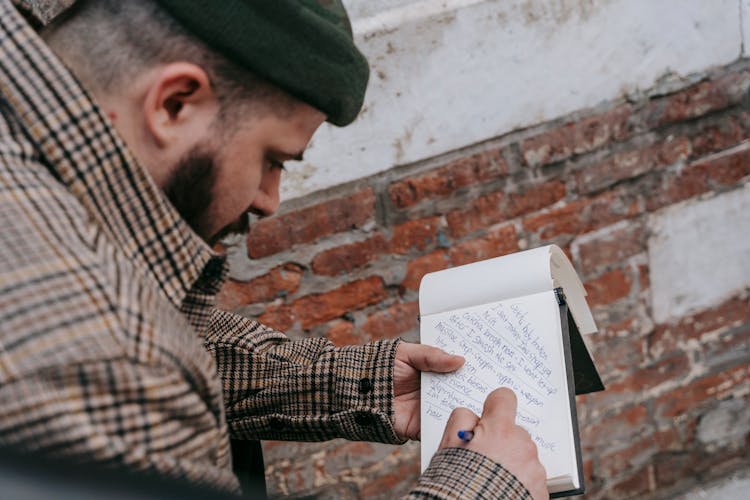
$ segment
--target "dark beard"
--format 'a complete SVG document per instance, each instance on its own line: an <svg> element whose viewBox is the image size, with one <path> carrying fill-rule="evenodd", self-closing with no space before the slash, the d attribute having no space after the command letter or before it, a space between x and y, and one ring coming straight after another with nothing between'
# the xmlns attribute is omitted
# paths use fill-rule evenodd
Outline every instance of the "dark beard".
<svg viewBox="0 0 750 500"><path fill-rule="evenodd" d="M172 176L167 182L164 191L166 195L181 216L194 231L205 241L212 246L225 236L234 233L247 233L249 229L249 216L245 213L238 220L228 225L215 234L210 234L211 222L209 210L213 197L213 192L216 180L216 155L200 147L195 147L180 160Z"/></svg>
<svg viewBox="0 0 750 500"><path fill-rule="evenodd" d="M248 214L244 213L239 219L223 228L209 239L208 243L212 246L219 242L223 238L228 235L237 233L241 234L245 234L249 232L250 218Z"/></svg>
<svg viewBox="0 0 750 500"><path fill-rule="evenodd" d="M212 193L215 181L215 156L197 147L189 152L181 159L164 189L166 195L181 216L194 231L206 241L210 239L211 235L206 234L210 227L208 210L213 197Z"/></svg>

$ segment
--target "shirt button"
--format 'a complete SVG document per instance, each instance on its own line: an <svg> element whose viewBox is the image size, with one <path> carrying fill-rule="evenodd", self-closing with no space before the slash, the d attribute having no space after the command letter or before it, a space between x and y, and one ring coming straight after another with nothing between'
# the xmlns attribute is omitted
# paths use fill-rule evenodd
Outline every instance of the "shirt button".
<svg viewBox="0 0 750 500"><path fill-rule="evenodd" d="M373 421L372 416L368 413L364 412L360 412L355 415L354 419L357 424L361 426L368 426L372 425Z"/></svg>
<svg viewBox="0 0 750 500"><path fill-rule="evenodd" d="M271 417L269 420L269 425L273 431L274 430L279 431L284 429L286 426L285 422L281 419L277 417Z"/></svg>
<svg viewBox="0 0 750 500"><path fill-rule="evenodd" d="M363 394L369 393L373 388L373 384L370 378L363 378L359 380L359 392Z"/></svg>

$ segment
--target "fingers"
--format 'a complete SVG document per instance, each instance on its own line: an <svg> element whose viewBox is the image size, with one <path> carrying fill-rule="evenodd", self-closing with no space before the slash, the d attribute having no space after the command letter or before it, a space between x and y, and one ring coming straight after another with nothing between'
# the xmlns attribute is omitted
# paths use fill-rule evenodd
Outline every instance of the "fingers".
<svg viewBox="0 0 750 500"><path fill-rule="evenodd" d="M467 408L459 408L454 409L449 418L439 448L455 447L459 447L466 443L458 437L458 431L463 430L474 430L480 418Z"/></svg>
<svg viewBox="0 0 750 500"><path fill-rule="evenodd" d="M444 373L455 371L463 365L464 361L463 357L449 354L442 350L436 347L403 342L399 345L396 356L408 364L421 371Z"/></svg>
<svg viewBox="0 0 750 500"><path fill-rule="evenodd" d="M500 422L514 423L517 409L517 399L514 392L507 388L498 388L489 394L485 401L482 414L483 418L490 419Z"/></svg>
<svg viewBox="0 0 750 500"><path fill-rule="evenodd" d="M521 427L515 424L517 402L515 394L509 389L501 388L490 393L485 402L481 419L470 410L465 408L456 408L449 417L439 448L463 447L484 455L500 464L513 474L529 491L534 499L549 498L546 483L546 472L539 460L537 448L528 432ZM459 430L472 430L474 434L472 441L465 442L458 437Z"/></svg>
<svg viewBox="0 0 750 500"><path fill-rule="evenodd" d="M500 464L518 478L526 487L535 499L548 498L545 469L540 462L536 445L527 431L515 423L517 403L516 396L510 389L501 388L494 391L486 398L481 419L479 419L468 410L456 410L451 416L443 440L453 446L461 446L457 433L460 427L471 429L470 424L474 423L474 438L469 442L462 445L467 448L482 454Z"/></svg>

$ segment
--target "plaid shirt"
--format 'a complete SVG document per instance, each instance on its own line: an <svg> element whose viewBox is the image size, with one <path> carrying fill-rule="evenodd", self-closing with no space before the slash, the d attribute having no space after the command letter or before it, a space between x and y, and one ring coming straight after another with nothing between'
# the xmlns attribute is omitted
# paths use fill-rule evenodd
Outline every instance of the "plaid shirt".
<svg viewBox="0 0 750 500"><path fill-rule="evenodd" d="M292 342L284 335L247 318L213 308L214 301L227 273L224 257L216 254L186 225L133 156L83 88L7 0L0 0L0 287L0 444L39 453L142 470L149 470L230 491L238 491L238 482L231 469L229 437L244 439L324 440L337 437L393 443L400 442L393 428L392 372L397 340L339 348L320 338ZM418 496L450 497L502 492L515 498L527 493L517 480L494 462L465 450L453 450L438 456L413 493ZM366 377L373 384L359 384Z"/></svg>

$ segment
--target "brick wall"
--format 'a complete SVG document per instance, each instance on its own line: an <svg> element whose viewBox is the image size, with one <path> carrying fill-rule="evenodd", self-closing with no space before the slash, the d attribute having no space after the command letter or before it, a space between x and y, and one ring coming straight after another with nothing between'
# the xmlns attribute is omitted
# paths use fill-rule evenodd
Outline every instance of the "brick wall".
<svg viewBox="0 0 750 500"><path fill-rule="evenodd" d="M434 159L404 167L294 201L277 216L254 223L246 241L230 241L228 247L235 277L221 293L221 306L259 318L297 338L325 336L338 345L395 337L418 340L417 293L421 276L428 272L553 242L566 250L584 280L600 331L588 339L608 391L578 398L588 498L660 497L750 466L750 273L741 287L715 294L708 304L690 308L683 315L657 321L651 311L655 295L679 294L680 276L664 279L650 265L660 237L659 220L668 230L671 218L692 206L750 191L743 185L750 180L750 71L746 62L717 70L695 85L665 94L654 89L638 100L610 103ZM344 498L390 498L407 491L418 475L419 443L398 447L340 440L310 444L265 442L268 487L272 495ZM750 225L733 220L731 209L721 222L734 230L728 244L750 248ZM674 257L684 259L687 273L694 248L685 248Z"/></svg>

